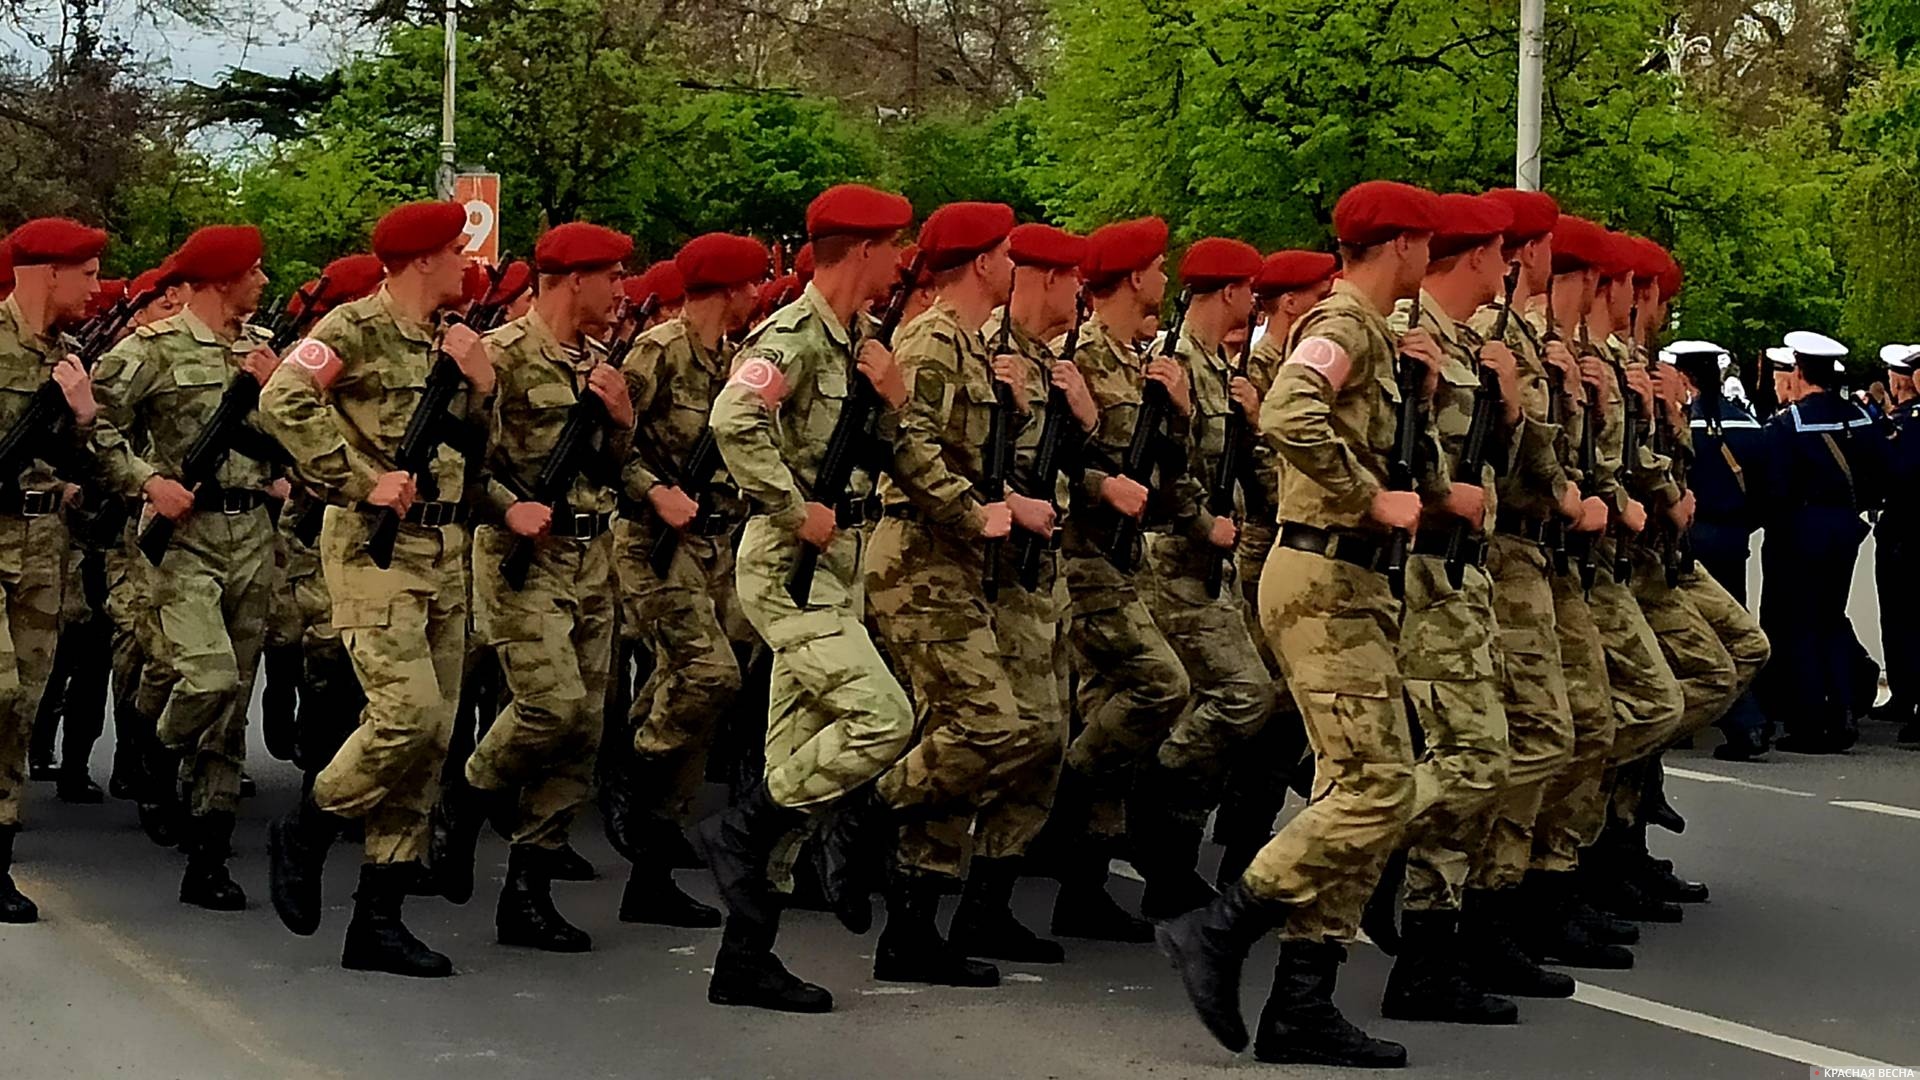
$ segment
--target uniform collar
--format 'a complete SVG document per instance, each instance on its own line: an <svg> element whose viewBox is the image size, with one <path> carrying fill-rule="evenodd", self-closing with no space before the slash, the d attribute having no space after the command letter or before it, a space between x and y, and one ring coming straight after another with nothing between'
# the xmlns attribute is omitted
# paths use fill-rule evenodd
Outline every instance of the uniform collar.
<svg viewBox="0 0 1920 1080"><path fill-rule="evenodd" d="M1226 370L1227 364L1224 346L1219 346L1209 349L1202 345L1192 333L1189 327L1183 323L1177 348L1181 353L1198 358L1207 364L1212 370Z"/></svg>
<svg viewBox="0 0 1920 1080"><path fill-rule="evenodd" d="M798 302L807 305L814 315L820 319L830 338L843 349L851 350L851 338L847 327L842 322L814 283L810 281L802 293Z"/></svg>
<svg viewBox="0 0 1920 1080"><path fill-rule="evenodd" d="M1458 323L1444 310L1433 296L1423 288L1420 294L1420 301L1424 322L1429 324L1438 334L1444 344L1460 349L1465 347Z"/></svg>
<svg viewBox="0 0 1920 1080"><path fill-rule="evenodd" d="M176 317L183 328L187 330L197 343L205 345L226 345L231 343L219 337L216 331L203 321L189 308L183 307Z"/></svg>
<svg viewBox="0 0 1920 1080"><path fill-rule="evenodd" d="M404 338L422 344L431 345L434 338L432 324L417 321L399 311L391 294L389 287L383 284L376 295L383 312L391 319Z"/></svg>
<svg viewBox="0 0 1920 1080"><path fill-rule="evenodd" d="M541 355L550 362L571 370L579 363L578 359L566 349L550 326L535 307L523 319L523 324L530 339Z"/></svg>

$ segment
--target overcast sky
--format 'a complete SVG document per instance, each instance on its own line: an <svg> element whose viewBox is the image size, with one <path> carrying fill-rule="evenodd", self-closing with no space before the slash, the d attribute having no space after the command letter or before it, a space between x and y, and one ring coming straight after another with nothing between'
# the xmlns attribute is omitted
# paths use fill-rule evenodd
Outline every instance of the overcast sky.
<svg viewBox="0 0 1920 1080"><path fill-rule="evenodd" d="M218 0L227 16L211 27L195 26L168 14L152 14L141 0L106 0L104 21L110 33L129 38L139 56L159 65L163 78L207 84L229 68L242 68L281 76L297 69L315 74L330 69L363 38L340 21L314 23L315 11L345 7L341 0L319 0L312 4L291 3L286 0ZM0 45L37 64L28 33L58 37L58 4L43 0L43 13L16 27L0 22Z"/></svg>

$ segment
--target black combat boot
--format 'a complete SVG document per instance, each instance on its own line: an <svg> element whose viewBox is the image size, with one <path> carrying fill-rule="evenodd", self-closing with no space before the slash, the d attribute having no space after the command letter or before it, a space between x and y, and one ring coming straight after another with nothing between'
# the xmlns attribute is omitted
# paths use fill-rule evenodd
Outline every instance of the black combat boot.
<svg viewBox="0 0 1920 1080"><path fill-rule="evenodd" d="M806 822L806 812L781 806L773 800L763 779L744 792L739 802L701 822L695 829L694 844L708 865L722 899L732 916L770 922L777 928L778 902L767 876L767 860L780 840ZM766 950L771 950L771 937L767 939Z"/></svg>
<svg viewBox="0 0 1920 1080"><path fill-rule="evenodd" d="M1638 812L1642 823L1640 827L1643 833L1646 825L1653 825L1677 834L1683 833L1686 826L1685 819L1669 804L1664 791L1664 769L1660 756L1655 756L1647 765Z"/></svg>
<svg viewBox="0 0 1920 1080"><path fill-rule="evenodd" d="M1143 945L1154 940L1153 924L1126 911L1107 891L1109 857L1099 837L1085 837L1076 850L1061 852L1057 858L1060 887L1052 913L1050 931L1053 935Z"/></svg>
<svg viewBox="0 0 1920 1080"><path fill-rule="evenodd" d="M551 878L547 865L548 853L534 846L515 844L509 848L508 872L496 909L497 941L503 945L528 947L553 952L577 953L591 950L591 939L588 934L567 922L554 906L551 896Z"/></svg>
<svg viewBox="0 0 1920 1080"><path fill-rule="evenodd" d="M10 875L15 839L19 829L18 825L0 825L0 924L28 924L36 922L38 918L37 906L29 899L19 892Z"/></svg>
<svg viewBox="0 0 1920 1080"><path fill-rule="evenodd" d="M630 862L639 862L647 849L647 815L638 796L638 766L629 745L612 745L602 751L596 798L603 819L604 831L616 854ZM630 744L631 734L623 731L620 736Z"/></svg>
<svg viewBox="0 0 1920 1080"><path fill-rule="evenodd" d="M481 830L493 811L512 797L509 793L488 792L474 787L461 776L447 781L430 816L428 863L437 893L452 903L460 906L470 900L474 892L476 847Z"/></svg>
<svg viewBox="0 0 1920 1080"><path fill-rule="evenodd" d="M1190 820L1173 804L1173 781L1144 781L1135 797L1128 800L1126 814L1129 860L1145 881L1141 904L1142 916L1156 922L1182 915L1210 903L1218 894L1196 870L1204 826L1204 812L1198 820ZM1165 771L1155 768L1155 775Z"/></svg>
<svg viewBox="0 0 1920 1080"><path fill-rule="evenodd" d="M270 895L274 908L289 930L302 937L317 931L321 917L323 869L328 850L346 823L342 818L318 809L309 790L290 814L270 823L268 831L268 848L270 860Z"/></svg>
<svg viewBox="0 0 1920 1080"><path fill-rule="evenodd" d="M844 798L833 810L815 848L821 888L830 907L848 931L860 936L872 928L873 917L871 896L880 889L898 837L899 818L878 794L871 784Z"/></svg>
<svg viewBox="0 0 1920 1080"><path fill-rule="evenodd" d="M139 722L125 712L115 706L115 743L107 792L115 799L129 801L136 800L144 784L139 739Z"/></svg>
<svg viewBox="0 0 1920 1080"><path fill-rule="evenodd" d="M189 818L185 843L187 862L179 893L180 902L215 911L232 912L246 909L246 893L232 880L226 863L231 856L231 840L235 825L233 812L215 811Z"/></svg>
<svg viewBox="0 0 1920 1080"><path fill-rule="evenodd" d="M875 951L874 976L877 980L948 986L987 988L999 985L999 971L994 965L971 959L940 936L936 923L941 895L949 883L940 875L921 871L897 870L886 891L887 920Z"/></svg>
<svg viewBox="0 0 1920 1080"><path fill-rule="evenodd" d="M1622 866L1633 884L1654 900L1685 904L1704 903L1709 899L1710 892L1706 884L1681 878L1675 874L1670 861L1652 857L1646 846L1647 822L1632 827L1628 832L1630 844L1621 851Z"/></svg>
<svg viewBox="0 0 1920 1080"><path fill-rule="evenodd" d="M618 915L620 921L699 929L718 928L724 923L720 910L696 900L680 888L674 880L672 867L654 859L635 866L623 892Z"/></svg>
<svg viewBox="0 0 1920 1080"><path fill-rule="evenodd" d="M1579 917L1580 903L1576 873L1568 871L1529 871L1526 890L1529 895L1531 916L1516 924L1520 932L1520 944L1535 961L1557 965L1605 970L1625 970L1634 967L1634 954L1623 944L1607 941L1593 923Z"/></svg>
<svg viewBox="0 0 1920 1080"><path fill-rule="evenodd" d="M1371 1038L1343 1017L1331 1000L1339 966L1345 959L1344 947L1330 942L1284 941L1280 951L1272 992L1261 1014L1254 1056L1261 1062L1275 1064L1303 1064L1363 1068L1401 1068L1407 1064L1406 1048L1393 1042Z"/></svg>
<svg viewBox="0 0 1920 1080"><path fill-rule="evenodd" d="M1519 1011L1513 1001L1488 994L1467 979L1461 965L1458 932L1458 912L1409 910L1403 914L1404 928L1403 947L1391 971L1382 999L1381 1014L1388 1019L1488 1025L1517 1024Z"/></svg>
<svg viewBox="0 0 1920 1080"><path fill-rule="evenodd" d="M1582 853L1577 880L1582 893L1593 906L1603 912L1634 922L1679 923L1685 915L1679 905L1651 895L1637 884L1631 860L1625 856L1630 846L1624 839L1625 826L1616 823L1609 824L1600 841Z"/></svg>
<svg viewBox="0 0 1920 1080"><path fill-rule="evenodd" d="M150 840L157 845L166 848L177 847L182 837L185 814L180 795L178 778L179 758L155 740L149 744L144 789L140 795L137 810L139 823Z"/></svg>
<svg viewBox="0 0 1920 1080"><path fill-rule="evenodd" d="M1516 941L1516 930L1520 923L1522 907L1518 889L1467 889L1461 914L1459 959L1465 976L1475 986L1492 994L1538 998L1567 998L1575 991L1575 982L1570 976L1541 968Z"/></svg>
<svg viewBox="0 0 1920 1080"><path fill-rule="evenodd" d="M98 805L105 801L106 793L91 779L84 759L67 758L61 765L56 780L56 797L62 802L81 805Z"/></svg>
<svg viewBox="0 0 1920 1080"><path fill-rule="evenodd" d="M1155 936L1162 952L1172 961L1201 1020L1218 1041L1236 1053L1244 1049L1249 1038L1240 1007L1240 978L1246 954L1262 935L1285 920L1286 907L1254 896L1244 883L1236 883L1207 906L1156 926Z"/></svg>
<svg viewBox="0 0 1920 1080"><path fill-rule="evenodd" d="M1395 920L1399 897L1405 882L1407 866L1407 849L1396 849L1383 864L1380 878L1362 911L1360 922L1361 928L1380 951L1389 956L1397 956L1401 947L1401 932Z"/></svg>
<svg viewBox="0 0 1920 1080"><path fill-rule="evenodd" d="M1032 964L1056 964L1064 961L1064 949L1056 942L1039 936L1019 922L1011 909L1011 896L1019 876L1019 857L987 858L976 857L972 860L948 937L953 947L968 956Z"/></svg>
<svg viewBox="0 0 1920 1080"><path fill-rule="evenodd" d="M420 870L411 863L363 864L355 897L354 912L346 934L341 965L348 970L372 971L411 977L440 978L454 974L450 960L419 941L402 922L401 913L408 882Z"/></svg>
<svg viewBox="0 0 1920 1080"><path fill-rule="evenodd" d="M597 880L597 871L592 862L578 852L571 844L567 843L548 852L549 872L554 881L584 882Z"/></svg>
<svg viewBox="0 0 1920 1080"><path fill-rule="evenodd" d="M712 1004L756 1008L783 1012L817 1014L831 1012L833 1003L830 991L792 975L770 949L779 929L779 901L769 888L767 899L748 913L729 914L710 980L708 998Z"/></svg>
<svg viewBox="0 0 1920 1080"><path fill-rule="evenodd" d="M298 696L304 676L303 650L299 644L266 647L262 652L265 681L262 697L262 729L267 751L277 760L293 761L297 743Z"/></svg>

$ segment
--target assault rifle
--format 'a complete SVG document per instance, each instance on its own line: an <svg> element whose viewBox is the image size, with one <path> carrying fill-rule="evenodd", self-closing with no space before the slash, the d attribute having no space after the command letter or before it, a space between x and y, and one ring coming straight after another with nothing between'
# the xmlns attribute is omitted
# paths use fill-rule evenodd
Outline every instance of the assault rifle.
<svg viewBox="0 0 1920 1080"><path fill-rule="evenodd" d="M1251 454L1251 424L1230 393L1234 377L1246 379L1259 312L1257 303L1250 312L1246 322L1246 336L1239 355L1237 369L1227 373L1228 405L1222 449L1208 501L1208 512L1216 518L1232 515L1235 509L1235 488L1243 485L1250 494L1258 486L1246 472L1246 463ZM1212 554L1205 581L1206 594L1210 599L1218 597L1223 586L1226 565L1233 557L1233 549Z"/></svg>
<svg viewBox="0 0 1920 1080"><path fill-rule="evenodd" d="M431 472L432 458L445 437L448 410L455 397L467 384L459 365L444 351L441 341L435 341L434 350L437 357L427 377L425 386L394 455L397 468L415 477L423 500L430 501L439 493ZM403 517L391 507L382 510L364 548L377 567L383 570L390 568ZM448 316L443 323L443 328L462 323L458 316Z"/></svg>
<svg viewBox="0 0 1920 1080"><path fill-rule="evenodd" d="M1073 416L1065 392L1055 385L1049 391L1032 474L1028 484L1030 496L1044 499L1058 510L1055 500L1059 476L1068 452L1067 442L1078 422ZM1044 553L1052 539L1031 533L1022 533L1018 539L1019 581L1028 592L1038 588ZM1076 295L1074 318L1063 344L1062 360L1071 363L1077 348L1081 329L1088 312L1088 304L1084 292Z"/></svg>
<svg viewBox="0 0 1920 1080"><path fill-rule="evenodd" d="M1482 481L1487 460L1487 443L1501 400L1498 376L1482 363L1478 372L1479 380L1473 398L1472 413L1464 449L1455 474L1455 482L1479 485ZM1450 585L1456 589L1461 588L1464 578L1465 550L1473 529L1466 521L1456 521L1446 541L1445 572ZM1522 271L1518 262L1512 264L1505 280L1505 299L1492 330L1490 340L1504 344L1511 313L1513 298Z"/></svg>
<svg viewBox="0 0 1920 1080"><path fill-rule="evenodd" d="M998 379L989 357L987 376L995 394L982 453L982 501L987 504L1005 501L1008 478L1013 466L1014 448L1012 436L1013 414L1017 408L1010 388ZM999 590L1000 560L1004 539L990 539L985 542L982 587L985 598L990 602L997 600ZM994 355L1005 355L1011 350L1011 318L1012 298L1010 293L994 348Z"/></svg>
<svg viewBox="0 0 1920 1080"><path fill-rule="evenodd" d="M28 463L44 449L43 440L69 411L59 384L50 377L38 387L25 409L0 439L0 483L11 485ZM60 344L89 371L119 339L122 332L135 314L158 295L150 292L141 296L123 298L106 312L83 324L75 335L61 335Z"/></svg>
<svg viewBox="0 0 1920 1080"><path fill-rule="evenodd" d="M1425 425L1422 397L1426 375L1426 365L1418 359L1401 350L1396 362L1396 385L1401 397L1392 457L1388 461L1387 490L1407 492L1415 491L1419 441ZM1395 529L1388 542L1384 569L1392 595L1397 599L1404 597L1406 564L1412 531ZM1415 294L1407 327L1410 331L1417 328L1422 316L1421 295Z"/></svg>
<svg viewBox="0 0 1920 1080"><path fill-rule="evenodd" d="M1141 398L1130 442L1121 465L1122 475L1150 488L1162 430L1173 408L1168 390L1157 381L1149 378L1142 381ZM1107 559L1124 574L1133 571L1134 548L1141 529L1141 520L1117 513L1115 523L1105 551ZM1185 288L1178 296L1158 354L1161 359L1175 356L1192 292Z"/></svg>
<svg viewBox="0 0 1920 1080"><path fill-rule="evenodd" d="M1624 427L1622 457L1622 472L1632 469L1636 452L1644 436L1642 426L1645 421L1638 396L1628 386L1624 365L1616 365L1615 372L1624 405ZM1616 524L1614 531L1615 547L1613 574L1616 582L1623 585L1630 584L1632 569L1632 536L1623 525ZM1630 356L1636 348L1638 309L1637 304L1630 309L1628 349Z"/></svg>
<svg viewBox="0 0 1920 1080"><path fill-rule="evenodd" d="M833 429L814 480L815 501L844 510L853 473L860 458L867 453L874 436L873 429L885 406L876 389L855 366L848 374L854 385ZM874 338L889 347L925 263L924 253L917 253L895 286ZM806 607L822 549L804 541L799 545L795 562L786 579L786 591L796 605Z"/></svg>

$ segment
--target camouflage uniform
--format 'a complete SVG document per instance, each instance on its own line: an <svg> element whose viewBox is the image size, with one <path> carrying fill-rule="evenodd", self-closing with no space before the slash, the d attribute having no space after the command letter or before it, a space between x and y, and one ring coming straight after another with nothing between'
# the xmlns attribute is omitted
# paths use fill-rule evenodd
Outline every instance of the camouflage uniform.
<svg viewBox="0 0 1920 1080"><path fill-rule="evenodd" d="M1713 631L1734 664L1735 674L1734 697L1744 693L1771 657L1770 642L1753 613L1701 567L1697 565L1681 576L1678 588ZM1689 726L1679 734L1688 735L1699 729Z"/></svg>
<svg viewBox="0 0 1920 1080"><path fill-rule="evenodd" d="M1133 345L1114 337L1097 314L1085 321L1074 360L1084 377L1101 417L1088 442L1088 460L1075 491L1074 515L1063 531L1063 564L1071 600L1070 644L1079 681L1079 712L1085 726L1067 749L1067 765L1107 795L1123 793L1133 768L1164 741L1187 702L1190 686L1186 671L1137 591L1136 582L1106 559L1104 545L1118 515L1100 500L1100 486L1122 460L1131 441L1142 394L1142 361ZM1183 473L1187 421L1176 414L1169 419L1175 452L1162 461L1163 483L1150 494L1145 526L1164 520L1166 488L1192 483ZM1103 816L1091 824L1098 834L1117 835L1121 823L1117 815ZM1189 494L1174 501L1192 501Z"/></svg>
<svg viewBox="0 0 1920 1080"><path fill-rule="evenodd" d="M501 567L516 541L506 528L484 524L475 529L473 546L474 614L477 635L497 653L509 702L480 739L466 763L465 776L474 787L489 791L518 791L518 813L510 838L514 844L556 849L566 844L572 816L589 799L610 669L615 598L612 594L612 537L607 531L615 504L613 489L593 476L614 476L631 446L631 429L609 427L596 435L605 465L582 469L565 501L553 507L552 536L538 540L524 587L516 590L504 580ZM497 372L494 425L490 448L495 503L504 509L516 494L528 492L555 445L598 356L577 357L562 345L536 310L492 332L485 338Z"/></svg>
<svg viewBox="0 0 1920 1080"><path fill-rule="evenodd" d="M742 675L732 642L751 639L734 592L734 555L729 541L746 511L723 472L716 476L708 497L709 512L699 535L683 535L664 581L649 566L652 545L663 526L644 499L648 490L659 484L675 485L706 425L711 405L728 373L729 347L708 351L685 320L675 318L650 329L636 341L623 369L635 405L635 453L625 469L621 516L615 527L616 572L623 604L622 624L653 654L652 674L631 704L632 745L649 780L636 785L636 793L656 814L685 823L700 785L716 727L740 690Z"/></svg>
<svg viewBox="0 0 1920 1080"><path fill-rule="evenodd" d="M1382 574L1349 562L1276 544L1263 571L1260 596L1261 621L1304 717L1316 761L1315 797L1256 855L1243 880L1252 894L1292 909L1283 935L1291 940L1354 940L1361 910L1414 810L1417 789L1397 652L1401 609ZM1279 520L1337 532L1333 555L1347 542L1385 542L1367 518L1373 495L1383 488L1397 423L1396 348L1384 315L1350 285L1341 281L1293 330L1294 349L1262 405L1260 430L1281 459ZM1320 359L1329 341L1352 365L1336 388L1322 372L1339 368Z"/></svg>
<svg viewBox="0 0 1920 1080"><path fill-rule="evenodd" d="M465 655L467 529L461 524L403 524L389 570L380 570L364 550L378 518L363 502L380 475L394 469L393 455L424 389L434 360L432 327L401 316L384 286L377 294L332 309L308 335L337 354L342 369L325 391L296 363L283 364L262 392L261 411L267 427L289 451L302 478L330 498L318 544L334 620L367 698L360 724L314 781L313 800L325 812L364 819L366 862L377 865L421 860L456 707ZM411 517L421 521L463 517L447 504L462 497L471 471L461 451L442 444L418 482L424 490ZM484 439L491 406L464 389L453 401L448 413L476 442Z"/></svg>
<svg viewBox="0 0 1920 1080"><path fill-rule="evenodd" d="M809 491L841 409L856 388L853 337L811 283L799 299L756 327L741 352L734 377L719 391L710 422L728 472L754 506L737 551L736 584L745 615L773 651L766 750L768 794L778 806L800 809L823 808L882 772L903 753L913 736L913 712L906 695L879 655L861 619L864 600L858 569L863 538L858 530L842 529L820 556L809 602L796 606L784 585L802 544L793 531L804 519ZM783 379L788 393L777 407L768 407L759 394L758 379ZM881 436L889 440L897 418L889 412L882 417ZM857 480L851 497L863 495Z"/></svg>
<svg viewBox="0 0 1920 1080"><path fill-rule="evenodd" d="M0 493L0 593L5 593L0 624L0 828L18 825L27 778L27 752L34 715L51 673L57 644L69 540L60 509L62 485L49 464L37 458L20 475L7 477ZM16 299L0 300L0 431L9 430L51 375L65 350L28 330ZM65 422L57 438L81 449L91 432Z"/></svg>
<svg viewBox="0 0 1920 1080"><path fill-rule="evenodd" d="M292 608L300 626L299 640L302 656L302 677L294 761L311 776L327 764L356 725L364 701L340 635L332 620L332 603L317 546L310 546L297 534L300 520L313 504L312 497L298 493L288 503L277 526L286 563L284 574Z"/></svg>
<svg viewBox="0 0 1920 1080"><path fill-rule="evenodd" d="M262 489L273 478L270 465L239 453L230 453L211 483L197 491L195 513L178 525L164 560L146 575L175 681L156 725L160 742L181 755L180 767L189 810L195 816L236 811L245 756L247 716L269 609L273 532ZM103 358L94 372L102 414L93 439L104 476L121 496L134 500L153 476L179 477L188 451L219 404L231 379L244 376L241 361L262 342L246 335L229 342L190 312L138 329Z"/></svg>
<svg viewBox="0 0 1920 1080"><path fill-rule="evenodd" d="M900 866L957 877L965 864L976 814L1057 748L1055 724L1022 713L1002 660L1012 652L995 631L994 608L981 589L985 564L984 511L979 496L986 436L998 400L989 351L978 330L963 325L950 302L939 299L898 333L894 351L911 390L881 489L884 516L874 529L866 563L866 583L880 633L915 701L917 741L879 780L876 790L889 805L906 812L896 857ZM1012 567L1001 542L996 549L1003 569ZM1001 595L1018 590L1009 571ZM1005 417L1006 424L1020 424L1018 414Z"/></svg>
<svg viewBox="0 0 1920 1080"><path fill-rule="evenodd" d="M1275 708L1292 709L1291 699L1280 676L1280 667L1259 624L1258 607L1259 580L1268 557L1278 537L1278 524L1275 517L1279 496L1280 462L1272 446L1263 438L1256 437L1249 452L1249 484L1258 484L1259 496L1247 495L1247 508L1236 546L1236 569L1242 594L1246 602L1245 611L1252 638L1273 679ZM1247 376L1259 400L1265 401L1284 361L1286 343L1281 335L1268 333L1255 342L1249 357Z"/></svg>
<svg viewBox="0 0 1920 1080"><path fill-rule="evenodd" d="M1446 575L1445 547L1457 520L1442 514L1421 530L1408 561L1398 663L1427 747L1414 769L1415 799L1403 843L1408 847L1405 904L1409 910L1459 911L1471 862L1484 842L1490 805L1507 782L1511 759L1500 675L1505 649L1496 653L1496 641L1507 637L1495 620L1493 582L1477 550L1488 541L1499 503L1494 468L1509 440L1497 431L1487 437L1488 460L1475 481L1486 493L1486 520L1469 537L1460 588L1453 587ZM1430 504L1446 497L1466 447L1478 384L1480 336L1448 317L1431 296L1423 296L1420 326L1432 333L1444 356L1429 414L1438 445L1419 473L1421 495ZM1397 312L1388 325L1403 333L1409 313Z"/></svg>
<svg viewBox="0 0 1920 1080"><path fill-rule="evenodd" d="M1228 579L1217 597L1209 598L1204 588L1210 569L1233 554L1215 547L1209 538L1216 519L1207 507L1207 488L1217 473L1231 414L1240 408L1228 391L1233 372L1222 349L1204 347L1185 327L1175 354L1189 376L1194 410L1185 476L1193 480L1177 487L1186 498L1174 506L1169 530L1148 533L1148 577L1143 590L1154 621L1188 674L1193 699L1157 752L1158 761L1184 790L1174 796L1175 808L1199 825L1218 798L1220 783L1232 756L1262 730L1272 713L1275 689L1249 627L1243 598Z"/></svg>

